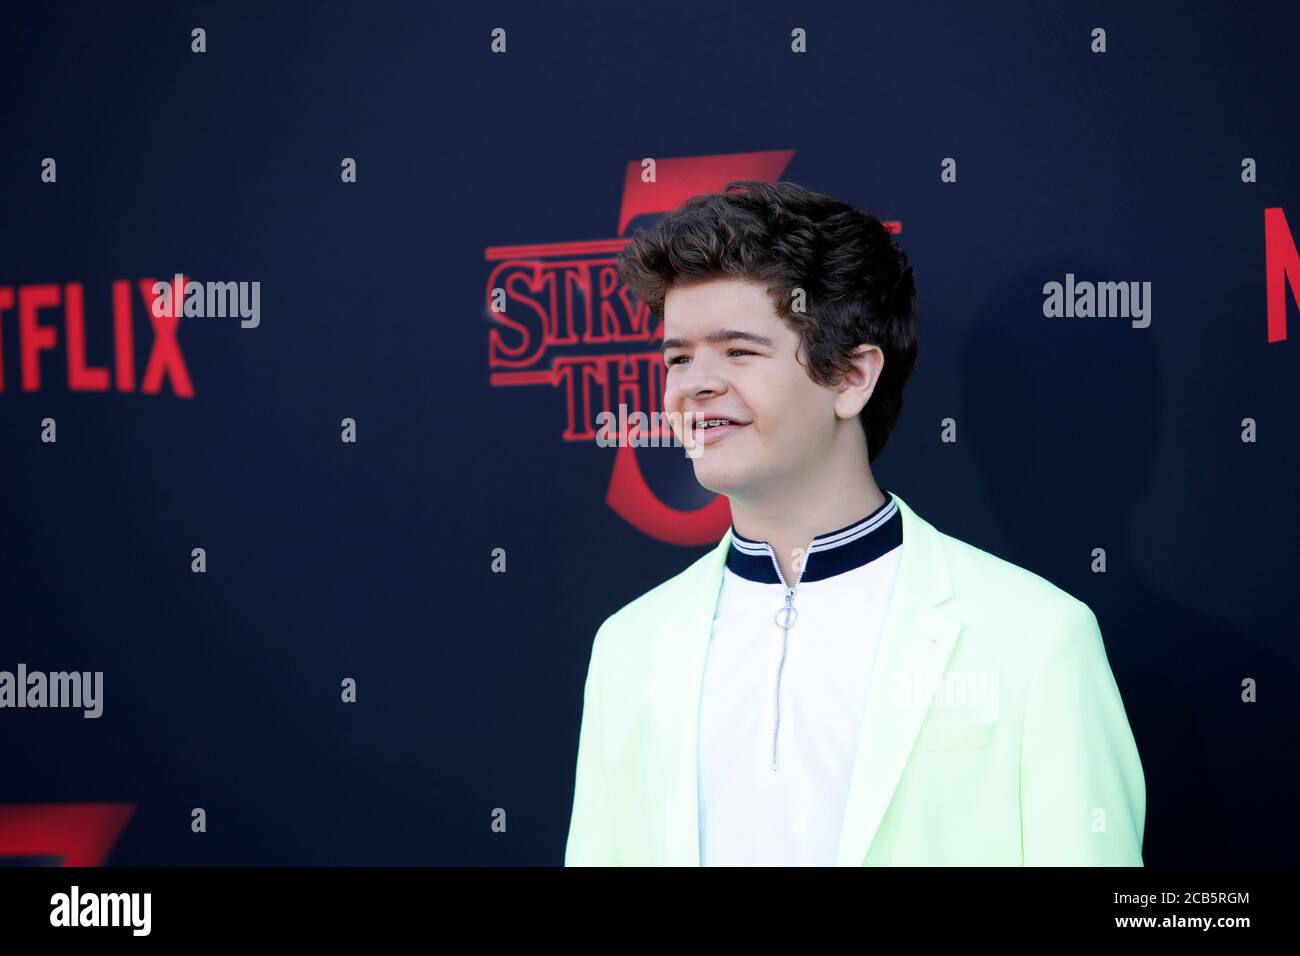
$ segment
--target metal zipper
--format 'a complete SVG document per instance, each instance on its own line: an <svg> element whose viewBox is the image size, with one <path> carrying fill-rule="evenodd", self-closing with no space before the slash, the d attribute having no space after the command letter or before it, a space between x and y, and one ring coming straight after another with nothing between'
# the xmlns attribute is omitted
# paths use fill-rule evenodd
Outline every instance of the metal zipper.
<svg viewBox="0 0 1300 956"><path fill-rule="evenodd" d="M773 550L769 544L768 549L779 579L784 588L784 606L776 611L775 622L783 631L782 651L776 683L775 712L775 723L773 735L771 770L778 771L777 746L780 722L780 691L782 674L787 651L789 630L797 618L797 611L791 606L798 581L794 587L787 584ZM804 569L800 568L800 579Z"/></svg>

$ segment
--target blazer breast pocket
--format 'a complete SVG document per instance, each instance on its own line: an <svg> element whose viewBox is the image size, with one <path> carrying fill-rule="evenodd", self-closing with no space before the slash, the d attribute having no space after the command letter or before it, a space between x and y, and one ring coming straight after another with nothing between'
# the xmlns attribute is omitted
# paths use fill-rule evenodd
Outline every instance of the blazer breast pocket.
<svg viewBox="0 0 1300 956"><path fill-rule="evenodd" d="M979 749L991 746L996 728L996 721L987 719L959 719L952 717L937 717L932 713L923 724L914 746L914 751L943 751Z"/></svg>

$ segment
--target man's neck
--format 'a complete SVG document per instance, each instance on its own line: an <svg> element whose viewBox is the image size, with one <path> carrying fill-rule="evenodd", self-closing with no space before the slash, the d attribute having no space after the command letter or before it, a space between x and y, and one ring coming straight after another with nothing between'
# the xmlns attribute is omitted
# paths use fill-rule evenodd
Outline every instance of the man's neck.
<svg viewBox="0 0 1300 956"><path fill-rule="evenodd" d="M843 476L831 487L804 487L787 494L757 500L734 497L730 499L733 525L739 534L771 545L785 581L792 586L800 577L799 556L806 556L807 549L814 538L850 525L876 510L886 501L867 466L855 479L846 481Z"/></svg>

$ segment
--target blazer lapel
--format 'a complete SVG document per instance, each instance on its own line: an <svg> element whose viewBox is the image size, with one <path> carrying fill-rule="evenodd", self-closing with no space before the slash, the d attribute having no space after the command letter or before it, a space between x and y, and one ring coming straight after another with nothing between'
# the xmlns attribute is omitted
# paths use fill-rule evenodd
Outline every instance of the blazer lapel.
<svg viewBox="0 0 1300 956"><path fill-rule="evenodd" d="M730 527L718 545L681 576L677 587L668 595L674 609L665 615L656 645L655 688L666 688L662 717L664 728L662 758L666 773L665 816L666 839L665 864L675 866L700 866L698 792L698 719L708 645L731 536Z"/></svg>
<svg viewBox="0 0 1300 956"><path fill-rule="evenodd" d="M961 623L937 609L952 593L947 561L938 532L893 494L903 519L903 544L900 564L870 680L866 711L853 767L836 862L839 866L862 866L900 779L961 628Z"/></svg>

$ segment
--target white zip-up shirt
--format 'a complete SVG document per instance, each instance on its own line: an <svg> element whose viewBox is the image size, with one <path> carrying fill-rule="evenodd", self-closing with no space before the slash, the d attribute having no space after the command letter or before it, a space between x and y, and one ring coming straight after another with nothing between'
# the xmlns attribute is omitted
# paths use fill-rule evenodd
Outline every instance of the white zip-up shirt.
<svg viewBox="0 0 1300 956"><path fill-rule="evenodd" d="M867 689L901 555L903 521L887 491L884 505L854 524L813 538L797 582L783 582L770 544L741 536L734 530L713 621L700 704L698 750L699 841L701 866L794 865L833 866L866 704Z"/></svg>

